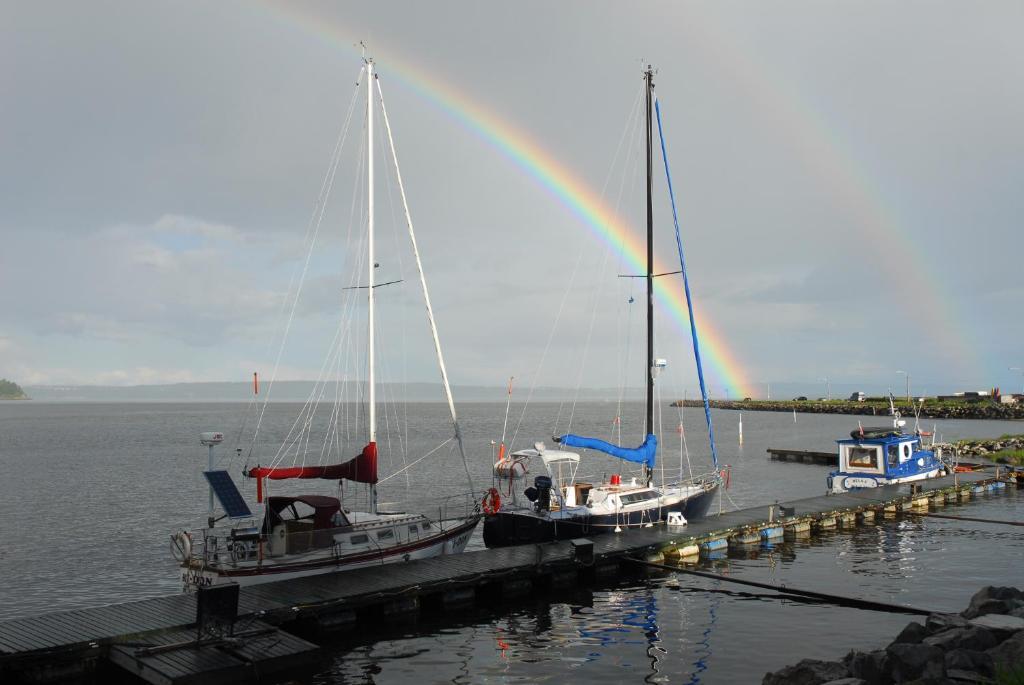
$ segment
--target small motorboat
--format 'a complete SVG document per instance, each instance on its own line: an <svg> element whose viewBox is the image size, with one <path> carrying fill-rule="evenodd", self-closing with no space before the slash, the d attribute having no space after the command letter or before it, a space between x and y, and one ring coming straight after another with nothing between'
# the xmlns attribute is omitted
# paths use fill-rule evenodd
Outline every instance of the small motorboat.
<svg viewBox="0 0 1024 685"><path fill-rule="evenodd" d="M890 411L893 417L892 426L870 427L859 426L850 432L850 439L837 440L838 448L839 470L829 473L826 490L830 493L840 493L855 489L872 488L899 483L911 482L945 475L948 470L934 450L925 448L922 442L923 433L919 431L909 434L904 432L905 422L890 399Z"/></svg>

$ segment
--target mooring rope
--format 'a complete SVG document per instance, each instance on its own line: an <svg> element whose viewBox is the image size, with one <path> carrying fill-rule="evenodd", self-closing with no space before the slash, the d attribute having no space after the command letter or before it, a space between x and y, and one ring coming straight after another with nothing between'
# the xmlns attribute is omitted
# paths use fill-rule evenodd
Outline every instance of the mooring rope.
<svg viewBox="0 0 1024 685"><path fill-rule="evenodd" d="M1004 520L998 520L979 518L947 515L919 512L907 512L912 515L916 515L926 517L955 520L961 521L974 522L997 524L1016 526L1024 526L1024 522Z"/></svg>
<svg viewBox="0 0 1024 685"><path fill-rule="evenodd" d="M922 615L928 615L934 613L943 613L923 609L867 600L787 587L730 577L715 573L705 572L657 563L631 557L623 557L628 561L653 568L691 575L764 589L772 590L781 594L786 594L810 598L842 606L883 612Z"/></svg>

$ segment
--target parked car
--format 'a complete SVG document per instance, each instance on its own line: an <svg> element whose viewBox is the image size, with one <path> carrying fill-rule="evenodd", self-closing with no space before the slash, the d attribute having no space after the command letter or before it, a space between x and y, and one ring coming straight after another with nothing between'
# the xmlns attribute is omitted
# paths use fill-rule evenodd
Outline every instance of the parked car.
<svg viewBox="0 0 1024 685"><path fill-rule="evenodd" d="M798 396L793 399L793 401L806 401L809 399L805 396Z"/></svg>

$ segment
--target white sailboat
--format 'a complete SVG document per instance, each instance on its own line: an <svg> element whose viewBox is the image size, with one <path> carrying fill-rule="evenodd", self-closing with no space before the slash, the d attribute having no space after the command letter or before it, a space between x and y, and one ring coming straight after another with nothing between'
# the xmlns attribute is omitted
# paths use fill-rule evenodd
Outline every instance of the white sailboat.
<svg viewBox="0 0 1024 685"><path fill-rule="evenodd" d="M214 469L213 448L224 439L222 433L204 433L202 443L211 447L209 468L204 474L210 485L210 509L206 527L193 531L180 531L171 537L171 553L179 564L185 590L232 581L247 584L463 552L480 518L479 507L466 506L456 514L449 514L450 500L437 500L437 517L416 513L378 511L376 485L378 481L377 446L378 431L375 344L375 289L383 284L375 283L374 198L374 103L378 102L392 159L445 396L458 448L466 469L469 491L473 490L456 411L392 137L392 133L373 60L365 58L356 88L365 80L366 91L367 283L357 288L367 290L367 322L366 443L357 456L340 464L284 465L278 457L268 466L246 467L244 475L255 480L260 515L254 515L227 471ZM263 496L267 482L287 479L324 479L338 482L338 494L343 480L369 485L368 512L348 509L339 496L315 494ZM475 497L467 493L464 503L476 503ZM214 507L215 495L224 513Z"/></svg>

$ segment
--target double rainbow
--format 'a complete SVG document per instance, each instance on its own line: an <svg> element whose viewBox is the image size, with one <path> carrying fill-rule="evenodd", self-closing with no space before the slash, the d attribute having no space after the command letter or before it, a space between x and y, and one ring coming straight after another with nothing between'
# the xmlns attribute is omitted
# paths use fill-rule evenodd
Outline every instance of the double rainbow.
<svg viewBox="0 0 1024 685"><path fill-rule="evenodd" d="M624 262L635 274L646 271L646 246L597 193L562 163L553 157L523 131L503 120L464 93L409 63L395 58L389 50L387 59L378 60L388 77L396 78L412 91L472 132L522 170L576 217L598 239L624 258ZM720 386L741 397L755 393L723 334L698 307L695 312L701 343L702 357ZM353 41L338 29L325 23L319 18L305 16L294 6L266 5L333 46L354 51ZM674 279L655 280L655 295L682 335L689 336L689 317L681 285ZM674 271L677 267L655 263L655 272Z"/></svg>

